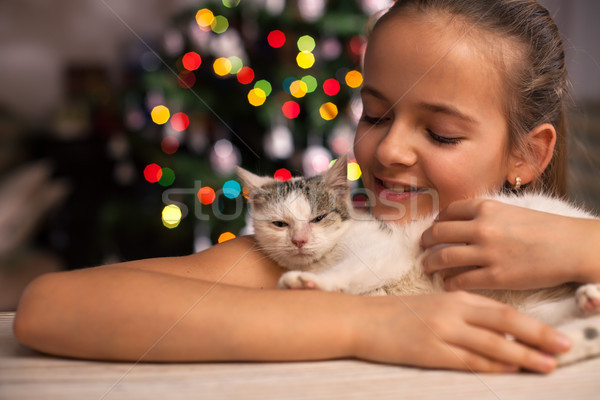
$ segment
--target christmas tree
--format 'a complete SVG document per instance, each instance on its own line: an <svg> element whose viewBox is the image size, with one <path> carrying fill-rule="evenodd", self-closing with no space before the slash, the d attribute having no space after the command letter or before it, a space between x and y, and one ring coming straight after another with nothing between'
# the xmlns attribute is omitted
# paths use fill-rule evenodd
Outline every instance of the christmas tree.
<svg viewBox="0 0 600 400"><path fill-rule="evenodd" d="M365 31L371 14L390 5L391 1L307 0L217 0L205 2L174 17L161 43L145 43L137 54L129 59L124 91L119 104L124 133L110 139L108 145L114 155L116 179L125 189L102 207L101 246L121 259L191 253L248 231L243 190L235 175L235 166L240 165L258 174L272 175L284 181L294 175L313 175L325 170L338 155L351 152L355 125L361 111L358 89L362 82L360 65L366 42ZM358 164L350 163L349 179L356 181L360 175Z"/></svg>

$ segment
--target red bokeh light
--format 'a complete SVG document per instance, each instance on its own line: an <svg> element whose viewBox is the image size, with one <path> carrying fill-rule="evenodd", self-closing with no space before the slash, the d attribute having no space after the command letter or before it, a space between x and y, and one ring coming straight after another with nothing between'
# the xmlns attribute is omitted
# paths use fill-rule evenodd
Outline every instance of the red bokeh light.
<svg viewBox="0 0 600 400"><path fill-rule="evenodd" d="M292 175L290 171L284 168L277 170L274 175L274 178L280 181L286 181L292 178Z"/></svg>
<svg viewBox="0 0 600 400"><path fill-rule="evenodd" d="M299 104L294 101L290 100L283 104L282 109L283 114L289 119L292 119L297 118L301 110Z"/></svg>
<svg viewBox="0 0 600 400"><path fill-rule="evenodd" d="M184 131L189 125L189 118L185 113L179 112L171 116L170 121L172 128L177 131Z"/></svg>
<svg viewBox="0 0 600 400"><path fill-rule="evenodd" d="M243 84L248 84L252 82L254 80L255 76L253 69L249 67L245 66L240 69L240 70L236 75L239 82Z"/></svg>
<svg viewBox="0 0 600 400"><path fill-rule="evenodd" d="M162 176L162 168L158 165L154 163L147 165L144 170L144 176L147 181L151 183L155 183L159 181Z"/></svg>
<svg viewBox="0 0 600 400"><path fill-rule="evenodd" d="M285 43L286 39L285 35L282 31L278 30L274 30L269 33L267 37L268 42L270 46L274 48L278 48L282 47Z"/></svg>
<svg viewBox="0 0 600 400"><path fill-rule="evenodd" d="M199 54L195 52L188 52L182 57L182 61L183 67L189 71L191 71L195 70L199 68L201 64L201 58Z"/></svg>
<svg viewBox="0 0 600 400"><path fill-rule="evenodd" d="M330 78L332 79L327 79L323 84L323 89L325 93L326 94L330 96L334 96L338 94L340 90L340 84L336 79Z"/></svg>

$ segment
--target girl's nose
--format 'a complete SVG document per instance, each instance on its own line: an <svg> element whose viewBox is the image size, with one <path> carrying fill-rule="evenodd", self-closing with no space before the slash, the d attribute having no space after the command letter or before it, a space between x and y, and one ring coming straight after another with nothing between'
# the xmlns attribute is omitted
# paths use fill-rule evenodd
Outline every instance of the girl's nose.
<svg viewBox="0 0 600 400"><path fill-rule="evenodd" d="M411 131L406 127L398 123L394 123L382 138L379 143L375 152L375 156L380 163L385 166L390 166L400 164L407 166L411 166L415 164L417 160L417 154L415 150L415 137Z"/></svg>

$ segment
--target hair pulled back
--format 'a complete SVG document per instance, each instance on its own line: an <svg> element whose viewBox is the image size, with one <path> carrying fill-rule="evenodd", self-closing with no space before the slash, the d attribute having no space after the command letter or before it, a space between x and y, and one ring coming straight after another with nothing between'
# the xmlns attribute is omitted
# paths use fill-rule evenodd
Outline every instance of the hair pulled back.
<svg viewBox="0 0 600 400"><path fill-rule="evenodd" d="M506 110L509 129L509 147L528 155L526 144L527 134L536 127L544 123L551 123L557 131L557 139L552 160L546 169L540 172L539 177L528 185L528 190L539 190L552 194L562 196L566 196L566 112L569 90L562 39L558 29L548 10L534 0L397 0L372 28L376 29L378 23L391 17L395 14L407 10L422 12L445 12L454 17L460 18L474 29L482 29L506 39L512 40L519 55L519 59L509 65L504 73L508 92Z"/></svg>

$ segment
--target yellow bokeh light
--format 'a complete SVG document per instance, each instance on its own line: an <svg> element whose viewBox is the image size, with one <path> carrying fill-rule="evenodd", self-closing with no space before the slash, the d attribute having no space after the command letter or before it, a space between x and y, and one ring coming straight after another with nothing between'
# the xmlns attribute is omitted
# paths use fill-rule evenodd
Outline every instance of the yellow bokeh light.
<svg viewBox="0 0 600 400"><path fill-rule="evenodd" d="M359 71L353 70L347 73L345 77L345 81L348 86L352 88L356 88L360 86L363 81L363 77L362 75Z"/></svg>
<svg viewBox="0 0 600 400"><path fill-rule="evenodd" d="M355 181L359 179L361 175L361 171L358 163L354 162L350 162L347 166L347 176L348 180L353 181Z"/></svg>
<svg viewBox="0 0 600 400"><path fill-rule="evenodd" d="M196 13L196 21L200 28L204 30L210 30L213 23L215 19L215 17L212 11L208 9L205 8L200 10Z"/></svg>
<svg viewBox="0 0 600 400"><path fill-rule="evenodd" d="M233 239L237 236L236 235L230 232L225 232L221 234L218 239L218 243L222 243L229 240Z"/></svg>
<svg viewBox="0 0 600 400"><path fill-rule="evenodd" d="M314 64L315 63L315 59L314 55L310 52L309 52L304 51L297 54L296 60L299 67L305 69L311 68Z"/></svg>
<svg viewBox="0 0 600 400"><path fill-rule="evenodd" d="M320 107L319 112L322 118L326 120L330 120L334 119L337 115L338 114L338 110L336 105L330 102L327 102Z"/></svg>
<svg viewBox="0 0 600 400"><path fill-rule="evenodd" d="M170 229L172 229L178 226L180 222L182 217L182 213L180 208L173 204L171 204L164 207L162 213L162 221L164 226Z"/></svg>
<svg viewBox="0 0 600 400"><path fill-rule="evenodd" d="M308 86L304 81L300 80L295 80L290 86L290 92L294 97L299 98L303 97L307 94L308 90Z"/></svg>
<svg viewBox="0 0 600 400"><path fill-rule="evenodd" d="M213 64L213 68L215 73L220 76L224 76L229 74L230 73L232 69L232 65L231 61L227 58L223 57L220 57L215 60Z"/></svg>
<svg viewBox="0 0 600 400"><path fill-rule="evenodd" d="M257 107L263 105L266 100L266 94L262 89L258 88L253 88L255 89L250 90L248 94L248 100L250 104Z"/></svg>
<svg viewBox="0 0 600 400"><path fill-rule="evenodd" d="M169 119L170 117L170 112L168 108L166 106L162 105L158 105L153 108L151 112L151 118L153 122L159 125L165 124Z"/></svg>

